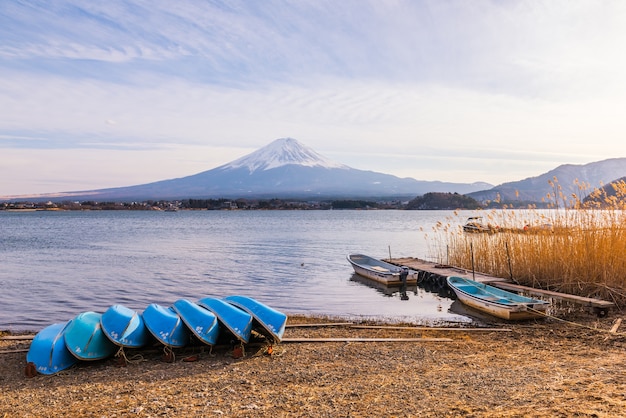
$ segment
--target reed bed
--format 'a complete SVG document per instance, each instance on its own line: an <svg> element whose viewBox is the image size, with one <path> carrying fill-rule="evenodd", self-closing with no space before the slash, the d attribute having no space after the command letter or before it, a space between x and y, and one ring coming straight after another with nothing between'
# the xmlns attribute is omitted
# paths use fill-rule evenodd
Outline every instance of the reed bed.
<svg viewBox="0 0 626 418"><path fill-rule="evenodd" d="M561 200L550 209L539 209L531 208L523 210L502 209L481 211L483 222L493 226L493 233L465 233L461 227L465 220L458 212L445 223L441 223L434 229L440 242L433 257L439 262L506 278L524 285L613 301L620 308L626 305L626 209L623 204L626 188L622 181L616 188L616 195L608 195L602 191L594 191L596 198L589 202L583 202L575 193L567 199L561 194L552 195ZM560 190L555 185L555 194Z"/></svg>

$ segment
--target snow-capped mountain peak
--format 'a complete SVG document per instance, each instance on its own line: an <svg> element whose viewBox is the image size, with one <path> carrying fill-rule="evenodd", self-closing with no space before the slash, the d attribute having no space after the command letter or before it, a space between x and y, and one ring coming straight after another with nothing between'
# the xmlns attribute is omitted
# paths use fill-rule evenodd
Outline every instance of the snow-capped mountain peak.
<svg viewBox="0 0 626 418"><path fill-rule="evenodd" d="M235 169L245 167L251 172L267 170L291 164L311 167L334 168L340 168L345 169L350 168L344 165L330 160L292 138L282 138L276 140L252 153L231 162L221 167L223 169Z"/></svg>

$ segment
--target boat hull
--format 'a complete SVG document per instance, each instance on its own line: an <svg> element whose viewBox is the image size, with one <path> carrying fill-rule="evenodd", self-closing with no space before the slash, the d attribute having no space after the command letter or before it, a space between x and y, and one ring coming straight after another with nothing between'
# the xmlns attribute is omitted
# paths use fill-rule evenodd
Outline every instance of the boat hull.
<svg viewBox="0 0 626 418"><path fill-rule="evenodd" d="M85 312L79 314L70 321L64 334L64 338L66 346L71 353L79 359L87 361L104 359L114 354L116 350L116 346L107 338L102 329L100 321L102 315L98 313L89 311Z"/></svg>
<svg viewBox="0 0 626 418"><path fill-rule="evenodd" d="M352 266L356 274L386 285L398 285L403 284L400 274L401 268L395 265L361 254L352 254L347 256L347 259ZM408 284L414 284L417 282L417 278L415 274L407 275L406 282Z"/></svg>
<svg viewBox="0 0 626 418"><path fill-rule="evenodd" d="M172 306L181 318L187 327L199 340L208 345L215 345L219 336L220 329L217 317L211 311L192 302L186 299L178 299Z"/></svg>
<svg viewBox="0 0 626 418"><path fill-rule="evenodd" d="M26 356L26 361L35 365L37 372L46 375L51 375L67 369L77 363L78 359L67 349L64 339L64 333L68 323L56 323L46 327L35 335Z"/></svg>
<svg viewBox="0 0 626 418"><path fill-rule="evenodd" d="M184 347L189 341L189 331L178 314L171 307L167 308L154 303L149 305L143 312L142 315L147 329L157 340L166 346L172 348L177 348Z"/></svg>
<svg viewBox="0 0 626 418"><path fill-rule="evenodd" d="M198 305L203 307L214 313L220 323L234 335L238 339L244 343L248 343L250 338L253 320L252 315L220 299L212 297L206 297L198 300Z"/></svg>
<svg viewBox="0 0 626 418"><path fill-rule="evenodd" d="M146 327L142 316L137 312L122 305L113 305L106 310L102 315L101 320L102 329L106 336L115 344L122 347L135 348L140 348L147 344L150 334Z"/></svg>
<svg viewBox="0 0 626 418"><path fill-rule="evenodd" d="M512 321L517 320L524 320L545 317L545 312L549 303L541 300L529 298L468 279L452 276L447 278L447 283L462 303L472 308L499 318Z"/></svg>
<svg viewBox="0 0 626 418"><path fill-rule="evenodd" d="M256 329L262 334L265 335L275 342L280 342L284 334L287 320L287 315L272 308L252 298L238 295L224 297L225 301L249 313L253 318L253 326L257 325Z"/></svg>

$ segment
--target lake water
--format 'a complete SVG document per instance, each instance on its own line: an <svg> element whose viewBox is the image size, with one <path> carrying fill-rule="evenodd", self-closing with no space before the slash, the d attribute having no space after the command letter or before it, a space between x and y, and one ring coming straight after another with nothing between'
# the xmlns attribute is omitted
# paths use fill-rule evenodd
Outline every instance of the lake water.
<svg viewBox="0 0 626 418"><path fill-rule="evenodd" d="M38 330L52 323L65 321L84 311L104 312L111 304L121 304L141 312L150 302L168 305L180 297L195 300L205 296L222 297L235 294L250 296L288 314L312 314L347 319L373 319L385 321L406 321L418 324L453 321L468 322L468 318L450 311L452 299L419 287L408 288L409 300L402 300L399 289L388 291L356 276L345 257L350 253L363 253L377 258L398 257L418 257L430 260L437 240L429 237L436 223L449 221L452 211L351 211L185 211L173 212L127 211L0 212L0 330ZM466 215L458 215L459 223Z"/></svg>

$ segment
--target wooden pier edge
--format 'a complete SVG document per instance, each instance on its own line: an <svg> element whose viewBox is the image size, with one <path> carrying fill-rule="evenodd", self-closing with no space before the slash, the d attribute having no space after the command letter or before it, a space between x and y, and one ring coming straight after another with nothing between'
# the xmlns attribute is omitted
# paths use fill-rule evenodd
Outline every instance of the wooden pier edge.
<svg viewBox="0 0 626 418"><path fill-rule="evenodd" d="M396 258L392 259L385 259L384 261L400 266L405 266L417 272L418 276L427 277L432 281L434 277L444 283L447 276L456 276L465 278L488 284L506 290L525 293L537 296L551 298L575 303L592 308L593 312L600 317L605 317L608 313L609 309L616 306L613 302L608 301L547 290L539 289L515 284L504 278L497 277L478 272L474 272L461 268L453 266L439 264L415 258Z"/></svg>

